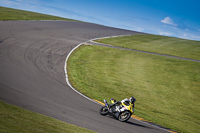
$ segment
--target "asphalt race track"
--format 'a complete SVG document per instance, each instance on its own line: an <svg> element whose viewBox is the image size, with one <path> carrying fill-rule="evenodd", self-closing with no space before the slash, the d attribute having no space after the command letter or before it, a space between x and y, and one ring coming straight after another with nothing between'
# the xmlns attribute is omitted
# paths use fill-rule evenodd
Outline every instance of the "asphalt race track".
<svg viewBox="0 0 200 133"><path fill-rule="evenodd" d="M98 112L101 106L86 99L75 92L66 84L65 77L64 66L66 57L71 50L73 48L80 43L95 38L116 35L139 34L136 32L112 28L94 24L80 22L60 21L0 21L0 100L39 113L70 123L99 132L106 133L129 133L127 132L136 133L153 133L168 132L161 129L141 122L133 119L126 123L120 122L111 118L99 115Z"/></svg>

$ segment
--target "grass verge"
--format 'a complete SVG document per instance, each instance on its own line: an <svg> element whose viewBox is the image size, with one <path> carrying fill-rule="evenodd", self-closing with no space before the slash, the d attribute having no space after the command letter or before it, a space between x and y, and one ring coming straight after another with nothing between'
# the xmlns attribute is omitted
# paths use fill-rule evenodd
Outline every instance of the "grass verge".
<svg viewBox="0 0 200 133"><path fill-rule="evenodd" d="M118 100L121 100L127 97L134 96L137 98L135 110L135 115L176 131L181 132L198 133L200 128L200 93L199 89L200 83L200 63L189 61L181 60L160 56L142 53L109 48L98 46L82 46L73 52L68 61L68 73L71 84L82 93L90 97L90 98L100 100L114 98Z"/></svg>
<svg viewBox="0 0 200 133"><path fill-rule="evenodd" d="M38 13L27 11L15 9L3 7L0 7L0 20L61 20L76 21L76 20L69 19L55 16L49 15Z"/></svg>
<svg viewBox="0 0 200 133"><path fill-rule="evenodd" d="M189 58L193 59L200 60L200 41L195 41L177 38L171 37L162 36L146 34L142 34L144 35L137 35L118 37L108 38L97 40L95 41L102 43L113 45L126 48L139 50L157 53L164 54L166 54L180 57Z"/></svg>
<svg viewBox="0 0 200 133"><path fill-rule="evenodd" d="M36 113L5 103L1 101L0 102L0 132L3 133L75 133L79 132L84 133L94 133L93 131L75 126L76 125L68 124L63 122L46 116Z"/></svg>

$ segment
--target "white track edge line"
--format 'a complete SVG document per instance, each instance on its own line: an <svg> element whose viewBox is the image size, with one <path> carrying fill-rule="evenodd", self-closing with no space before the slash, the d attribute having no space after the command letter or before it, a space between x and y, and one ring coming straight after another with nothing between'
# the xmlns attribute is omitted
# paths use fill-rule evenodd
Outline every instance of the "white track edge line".
<svg viewBox="0 0 200 133"><path fill-rule="evenodd" d="M78 91L73 87L72 86L69 81L67 69L67 62L69 58L69 57L72 53L72 52L85 43L87 42L84 42L77 45L77 46L73 48L67 56L65 62L64 68L66 79L66 81L69 87L77 93L87 99L93 102L98 103L94 101L88 97L84 95Z"/></svg>
<svg viewBox="0 0 200 133"><path fill-rule="evenodd" d="M66 79L66 81L68 85L71 89L77 93L90 101L91 101L97 104L102 106L103 105L95 101L81 93L73 87L72 86L69 81L67 69L67 62L69 58L69 57L72 53L74 51L79 47L84 44L85 44L90 41L93 42L95 40L99 39L110 38L124 36L130 36L131 34L129 35L121 35L111 36L96 38L89 40L85 42L83 42L79 44L71 50L69 54L67 56L65 62L64 68ZM152 125L146 122L136 119L132 117L131 118L133 119L143 123L157 128L171 133L171 131L157 126L156 125Z"/></svg>

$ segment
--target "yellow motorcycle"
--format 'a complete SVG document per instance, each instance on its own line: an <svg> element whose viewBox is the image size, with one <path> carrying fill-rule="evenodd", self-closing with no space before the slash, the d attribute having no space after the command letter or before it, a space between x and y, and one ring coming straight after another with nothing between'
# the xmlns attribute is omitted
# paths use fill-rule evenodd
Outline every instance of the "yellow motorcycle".
<svg viewBox="0 0 200 133"><path fill-rule="evenodd" d="M109 115L117 119L122 122L128 121L129 120L131 116L134 112L133 103L132 105L129 101L129 103L117 102L115 101L117 100L111 99L111 103L113 104L108 104L107 100L104 99L105 106L102 107L99 112L100 114L106 116L104 115Z"/></svg>

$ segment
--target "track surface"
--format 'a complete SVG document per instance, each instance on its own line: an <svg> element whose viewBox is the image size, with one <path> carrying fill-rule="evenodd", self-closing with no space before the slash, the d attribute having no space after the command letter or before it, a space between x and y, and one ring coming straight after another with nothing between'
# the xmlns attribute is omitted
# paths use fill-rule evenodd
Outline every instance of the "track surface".
<svg viewBox="0 0 200 133"><path fill-rule="evenodd" d="M93 130L98 132L115 133L129 132L136 133L146 132L149 133L167 132L160 129L132 119L128 123L123 123L108 117L100 116L98 112L100 105L94 103L86 99L75 92L66 84L64 71L63 68L65 63L65 59L70 50L78 44L94 38L115 35L138 34L137 32L122 30L88 23L64 21L0 21L0 100L16 105L35 112L39 113L70 123Z"/></svg>

